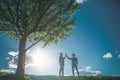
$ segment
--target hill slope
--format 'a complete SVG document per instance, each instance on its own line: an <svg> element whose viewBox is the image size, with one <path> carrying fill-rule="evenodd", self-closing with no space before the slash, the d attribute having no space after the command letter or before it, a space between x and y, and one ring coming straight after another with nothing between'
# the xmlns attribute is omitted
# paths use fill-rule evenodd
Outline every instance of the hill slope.
<svg viewBox="0 0 120 80"><path fill-rule="evenodd" d="M76 77L70 76L66 76L62 77L58 76L39 76L31 75L27 75L26 77L25 75L25 80L120 80L120 76L78 76L80 77L74 76ZM14 80L14 74L12 74L0 73L0 80Z"/></svg>
<svg viewBox="0 0 120 80"><path fill-rule="evenodd" d="M32 79L30 80L120 80L120 77L104 76L78 76L80 77L74 76L76 77L70 76L61 77L57 76L35 76L37 77L34 76L30 78Z"/></svg>

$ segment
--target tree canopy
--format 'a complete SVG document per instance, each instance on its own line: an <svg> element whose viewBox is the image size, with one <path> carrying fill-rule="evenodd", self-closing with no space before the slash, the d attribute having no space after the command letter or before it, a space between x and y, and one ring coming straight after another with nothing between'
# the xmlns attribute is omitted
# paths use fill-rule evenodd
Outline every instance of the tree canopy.
<svg viewBox="0 0 120 80"><path fill-rule="evenodd" d="M23 36L27 36L27 40L33 43L39 42L40 41L44 42L44 46L45 45L52 43L56 43L59 41L61 41L67 38L67 37L72 35L72 29L75 27L74 24L75 19L72 17L75 12L79 10L79 7L76 1L74 0L0 0L0 33L4 34L11 38L11 39L20 40L21 37Z"/></svg>

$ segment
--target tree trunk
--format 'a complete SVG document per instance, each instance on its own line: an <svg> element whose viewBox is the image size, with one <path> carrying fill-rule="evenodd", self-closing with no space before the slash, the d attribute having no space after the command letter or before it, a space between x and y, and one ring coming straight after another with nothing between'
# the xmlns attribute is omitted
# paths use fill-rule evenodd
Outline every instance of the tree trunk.
<svg viewBox="0 0 120 80"><path fill-rule="evenodd" d="M24 37L20 39L19 50L18 63L18 64L15 76L15 80L24 80L24 76L25 68L25 56L26 50L25 49L26 41L26 37Z"/></svg>

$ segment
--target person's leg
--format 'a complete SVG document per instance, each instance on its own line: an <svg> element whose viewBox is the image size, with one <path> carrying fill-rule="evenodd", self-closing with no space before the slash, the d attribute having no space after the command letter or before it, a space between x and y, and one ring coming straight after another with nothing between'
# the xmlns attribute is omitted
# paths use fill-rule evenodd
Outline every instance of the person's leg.
<svg viewBox="0 0 120 80"><path fill-rule="evenodd" d="M79 67L75 66L77 73L77 74L79 77L79 73L78 68Z"/></svg>
<svg viewBox="0 0 120 80"><path fill-rule="evenodd" d="M74 66L72 64L72 73L74 77Z"/></svg>
<svg viewBox="0 0 120 80"><path fill-rule="evenodd" d="M61 76L62 67L60 65L59 74Z"/></svg>
<svg viewBox="0 0 120 80"><path fill-rule="evenodd" d="M64 76L64 64L62 67L62 76Z"/></svg>

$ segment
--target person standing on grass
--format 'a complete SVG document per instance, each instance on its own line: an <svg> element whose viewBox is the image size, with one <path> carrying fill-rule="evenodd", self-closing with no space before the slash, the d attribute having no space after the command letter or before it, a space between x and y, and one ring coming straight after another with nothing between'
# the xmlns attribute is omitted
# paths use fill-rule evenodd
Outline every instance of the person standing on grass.
<svg viewBox="0 0 120 80"><path fill-rule="evenodd" d="M64 58L62 53L61 51L59 58L59 63L60 67L59 72L60 77L61 75L64 76L64 62L65 56Z"/></svg>
<svg viewBox="0 0 120 80"><path fill-rule="evenodd" d="M69 58L72 62L72 73L74 77L74 69L76 69L77 73L78 77L79 76L78 65L78 59L77 59L75 54L73 53L71 58L67 56L67 53L66 56L68 60Z"/></svg>

